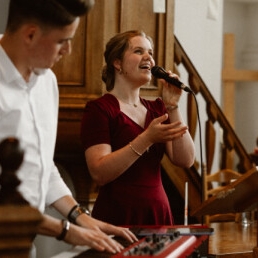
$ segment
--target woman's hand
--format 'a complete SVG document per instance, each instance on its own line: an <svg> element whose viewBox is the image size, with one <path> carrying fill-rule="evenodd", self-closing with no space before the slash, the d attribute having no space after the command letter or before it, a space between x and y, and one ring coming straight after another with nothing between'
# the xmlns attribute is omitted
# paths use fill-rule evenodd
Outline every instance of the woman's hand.
<svg viewBox="0 0 258 258"><path fill-rule="evenodd" d="M182 93L182 90L175 86L169 83L162 79L161 80L163 84L162 97L163 101L165 104L165 106L177 106ZM179 79L178 75L175 74L170 71L168 71L169 76L175 78L175 79Z"/></svg>
<svg viewBox="0 0 258 258"><path fill-rule="evenodd" d="M182 125L180 121L178 121L168 124L164 124L162 123L168 119L168 114L165 114L157 118L152 121L147 129L141 135L145 134L145 137L152 143L165 142L173 140L182 137L187 131L188 127L184 125Z"/></svg>

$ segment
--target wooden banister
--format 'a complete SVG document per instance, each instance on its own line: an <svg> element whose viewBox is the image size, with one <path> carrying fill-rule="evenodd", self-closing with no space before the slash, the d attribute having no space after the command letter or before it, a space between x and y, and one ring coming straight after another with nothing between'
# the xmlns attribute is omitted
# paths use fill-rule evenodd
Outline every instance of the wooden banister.
<svg viewBox="0 0 258 258"><path fill-rule="evenodd" d="M217 122L223 134L223 140L221 160L221 165L220 169L227 168L231 168L229 162L232 158L231 156L233 151L234 156L238 157L238 170L240 173L244 173L253 167L253 163L244 147L219 106L211 94L208 88L197 71L176 37L175 36L174 56L175 66L183 65L189 76L189 84L195 95L200 95L206 103L206 108L207 118L205 132L205 144L206 164L207 173L210 174L213 161L216 136L214 125ZM188 99L188 112L187 114L188 118L189 130L193 138L195 137L197 122L196 107L194 109L193 96L189 94Z"/></svg>
<svg viewBox="0 0 258 258"><path fill-rule="evenodd" d="M216 136L215 124L219 126L223 135L221 144L220 163L220 169L234 169L243 174L255 166L254 165L250 157L221 109L213 97L209 90L181 45L176 36L174 42L174 71L178 74L178 66L183 66L188 75L188 84L198 99L201 97L206 104L206 110L207 118L205 122L205 127L204 134L202 138L205 139L205 150L203 151L205 158L204 164L201 164L200 155L196 155L196 163L189 169L184 169L176 167L165 156L162 162L162 166L177 189L182 197L184 197L184 186L186 181L190 182L189 186L189 196L191 196L188 201L190 211L199 207L204 200L204 195L203 191L205 182L200 172L208 174L213 173L211 171L213 163L215 151ZM188 94L187 107L187 119L190 133L193 139L195 139L198 124L196 103L192 94ZM237 164L237 169L233 168L233 160L235 160ZM200 221L203 218L196 218ZM203 170L199 171L202 166Z"/></svg>

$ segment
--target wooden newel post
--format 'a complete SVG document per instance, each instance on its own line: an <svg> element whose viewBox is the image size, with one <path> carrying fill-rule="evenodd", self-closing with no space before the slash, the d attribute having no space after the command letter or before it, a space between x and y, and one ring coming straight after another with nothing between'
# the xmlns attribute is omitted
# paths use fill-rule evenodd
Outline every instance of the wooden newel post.
<svg viewBox="0 0 258 258"><path fill-rule="evenodd" d="M41 213L36 209L31 207L27 201L22 198L21 194L17 191L17 187L20 183L20 180L16 177L16 172L22 163L24 154L24 152L20 147L19 141L15 138L7 138L0 143L0 164L1 168L0 177L0 254L1 258L24 257L29 257L30 250L35 236L36 234L38 225L42 219Z"/></svg>

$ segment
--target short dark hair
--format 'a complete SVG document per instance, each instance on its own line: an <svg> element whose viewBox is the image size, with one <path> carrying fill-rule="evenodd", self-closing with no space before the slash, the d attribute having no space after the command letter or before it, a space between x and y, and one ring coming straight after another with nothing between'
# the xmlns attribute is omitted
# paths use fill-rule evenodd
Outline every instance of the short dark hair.
<svg viewBox="0 0 258 258"><path fill-rule="evenodd" d="M94 3L94 0L10 0L9 13L7 24L7 31L13 31L17 30L20 26L26 22L31 21L35 22L42 26L51 27L57 27L57 28L69 25L78 17L83 15L87 13Z"/></svg>

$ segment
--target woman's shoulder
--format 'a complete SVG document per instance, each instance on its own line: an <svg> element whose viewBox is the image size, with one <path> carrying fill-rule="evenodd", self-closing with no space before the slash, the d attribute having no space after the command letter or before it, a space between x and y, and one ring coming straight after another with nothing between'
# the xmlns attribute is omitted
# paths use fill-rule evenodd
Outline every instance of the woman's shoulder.
<svg viewBox="0 0 258 258"><path fill-rule="evenodd" d="M89 103L101 106L108 106L112 105L113 106L118 106L119 108L119 104L117 100L112 94L107 93L102 96L89 102Z"/></svg>
<svg viewBox="0 0 258 258"><path fill-rule="evenodd" d="M102 111L114 113L120 112L119 104L116 98L112 95L108 93L96 99L92 100L87 103L86 108L92 108L94 107L102 110Z"/></svg>
<svg viewBox="0 0 258 258"><path fill-rule="evenodd" d="M164 103L161 98L157 98L154 100L141 99L143 104L144 104L147 109L155 111L159 110L163 112L165 109Z"/></svg>

